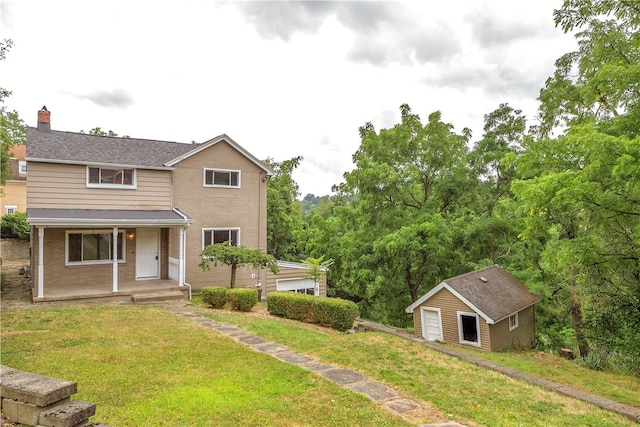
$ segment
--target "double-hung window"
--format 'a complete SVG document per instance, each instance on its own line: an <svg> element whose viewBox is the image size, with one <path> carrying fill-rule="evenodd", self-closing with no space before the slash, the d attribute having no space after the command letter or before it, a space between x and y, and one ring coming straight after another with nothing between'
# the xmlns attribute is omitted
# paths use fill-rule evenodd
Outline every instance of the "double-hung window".
<svg viewBox="0 0 640 427"><path fill-rule="evenodd" d="M219 187L240 188L240 171L236 170L228 170L216 169L204 168L204 187Z"/></svg>
<svg viewBox="0 0 640 427"><path fill-rule="evenodd" d="M96 167L87 167L87 187L123 188L136 188L136 175L134 169Z"/></svg>
<svg viewBox="0 0 640 427"><path fill-rule="evenodd" d="M224 229L220 228L216 228L212 229L203 229L203 248L209 245L214 244L229 242L232 246L239 246L240 230L239 228Z"/></svg>
<svg viewBox="0 0 640 427"><path fill-rule="evenodd" d="M113 255L115 250L118 261L124 262L125 244L123 231L118 233L116 242L113 241L113 232L109 230L74 230L66 232L66 265L85 264L96 264L113 262Z"/></svg>
<svg viewBox="0 0 640 427"><path fill-rule="evenodd" d="M509 331L511 331L517 328L518 326L518 313L512 314L514 315L509 316Z"/></svg>
<svg viewBox="0 0 640 427"><path fill-rule="evenodd" d="M20 160L18 161L19 169L19 174L26 174L27 172L27 162L24 160Z"/></svg>

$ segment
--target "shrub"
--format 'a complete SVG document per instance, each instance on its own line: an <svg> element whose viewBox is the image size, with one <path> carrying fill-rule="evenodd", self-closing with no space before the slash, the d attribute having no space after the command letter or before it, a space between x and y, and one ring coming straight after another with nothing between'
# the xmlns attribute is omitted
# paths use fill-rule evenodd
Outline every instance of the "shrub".
<svg viewBox="0 0 640 427"><path fill-rule="evenodd" d="M227 288L221 287L206 287L201 290L203 301L208 305L213 308L220 309L226 305L227 301Z"/></svg>
<svg viewBox="0 0 640 427"><path fill-rule="evenodd" d="M227 289L227 300L231 303L232 308L244 312L248 312L257 304L258 300L258 292L256 289L242 288Z"/></svg>
<svg viewBox="0 0 640 427"><path fill-rule="evenodd" d="M357 305L353 302L337 298L321 298L314 296L289 292L272 292L267 297L267 309L271 314L281 316L290 319L327 326L340 331L345 331L352 328L355 320L359 315L359 310Z"/></svg>
<svg viewBox="0 0 640 427"><path fill-rule="evenodd" d="M0 234L2 238L14 238L24 240L28 240L30 235L30 227L26 220L26 214L22 212L17 212L15 213L2 216L0 222Z"/></svg>

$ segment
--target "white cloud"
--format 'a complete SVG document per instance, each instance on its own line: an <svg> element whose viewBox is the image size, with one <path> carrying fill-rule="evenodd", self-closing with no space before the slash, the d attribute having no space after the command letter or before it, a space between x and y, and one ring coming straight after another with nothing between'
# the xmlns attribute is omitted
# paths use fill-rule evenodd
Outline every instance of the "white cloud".
<svg viewBox="0 0 640 427"><path fill-rule="evenodd" d="M573 39L554 28L552 12L558 1L529 2L458 0L450 2L403 1L399 2L289 2L133 1L30 0L11 3L0 1L2 38L12 38L16 45L0 65L3 86L14 91L6 106L18 110L26 124L34 125L37 109L46 104L52 114L53 129L76 131L97 127L136 137L200 143L224 132L259 158L283 160L302 155L304 160L294 175L303 193L328 194L352 166L351 157L359 145L358 128L370 120L377 129L393 126L399 118L399 106L407 102L424 120L432 111L442 110L443 120L454 124L457 131L469 126L479 139L484 115L494 110L502 101L533 115L537 93L553 70L553 60L574 47Z"/></svg>

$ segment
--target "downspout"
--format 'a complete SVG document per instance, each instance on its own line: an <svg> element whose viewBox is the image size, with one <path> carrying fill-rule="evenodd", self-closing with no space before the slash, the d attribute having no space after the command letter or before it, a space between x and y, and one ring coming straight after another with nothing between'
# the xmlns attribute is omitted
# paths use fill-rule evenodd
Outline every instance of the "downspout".
<svg viewBox="0 0 640 427"><path fill-rule="evenodd" d="M188 286L188 297L190 301L192 298L192 288L190 284L185 281L186 249L186 242L185 227L181 227L179 230L179 286ZM181 212L178 209L174 208L172 210L183 218L186 222L188 218ZM186 223L186 227L188 227L190 223Z"/></svg>
<svg viewBox="0 0 640 427"><path fill-rule="evenodd" d="M44 250L43 246L44 242L44 227L40 226L41 227L37 227L38 231L38 286L38 298L44 297L44 261L43 263Z"/></svg>

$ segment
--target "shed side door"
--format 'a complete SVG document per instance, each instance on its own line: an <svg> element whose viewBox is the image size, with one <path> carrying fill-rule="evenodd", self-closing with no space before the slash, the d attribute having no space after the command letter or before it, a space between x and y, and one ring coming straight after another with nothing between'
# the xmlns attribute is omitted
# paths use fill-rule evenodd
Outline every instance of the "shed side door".
<svg viewBox="0 0 640 427"><path fill-rule="evenodd" d="M428 341L443 341L442 328L441 312L439 308L425 307L421 307L422 335Z"/></svg>

